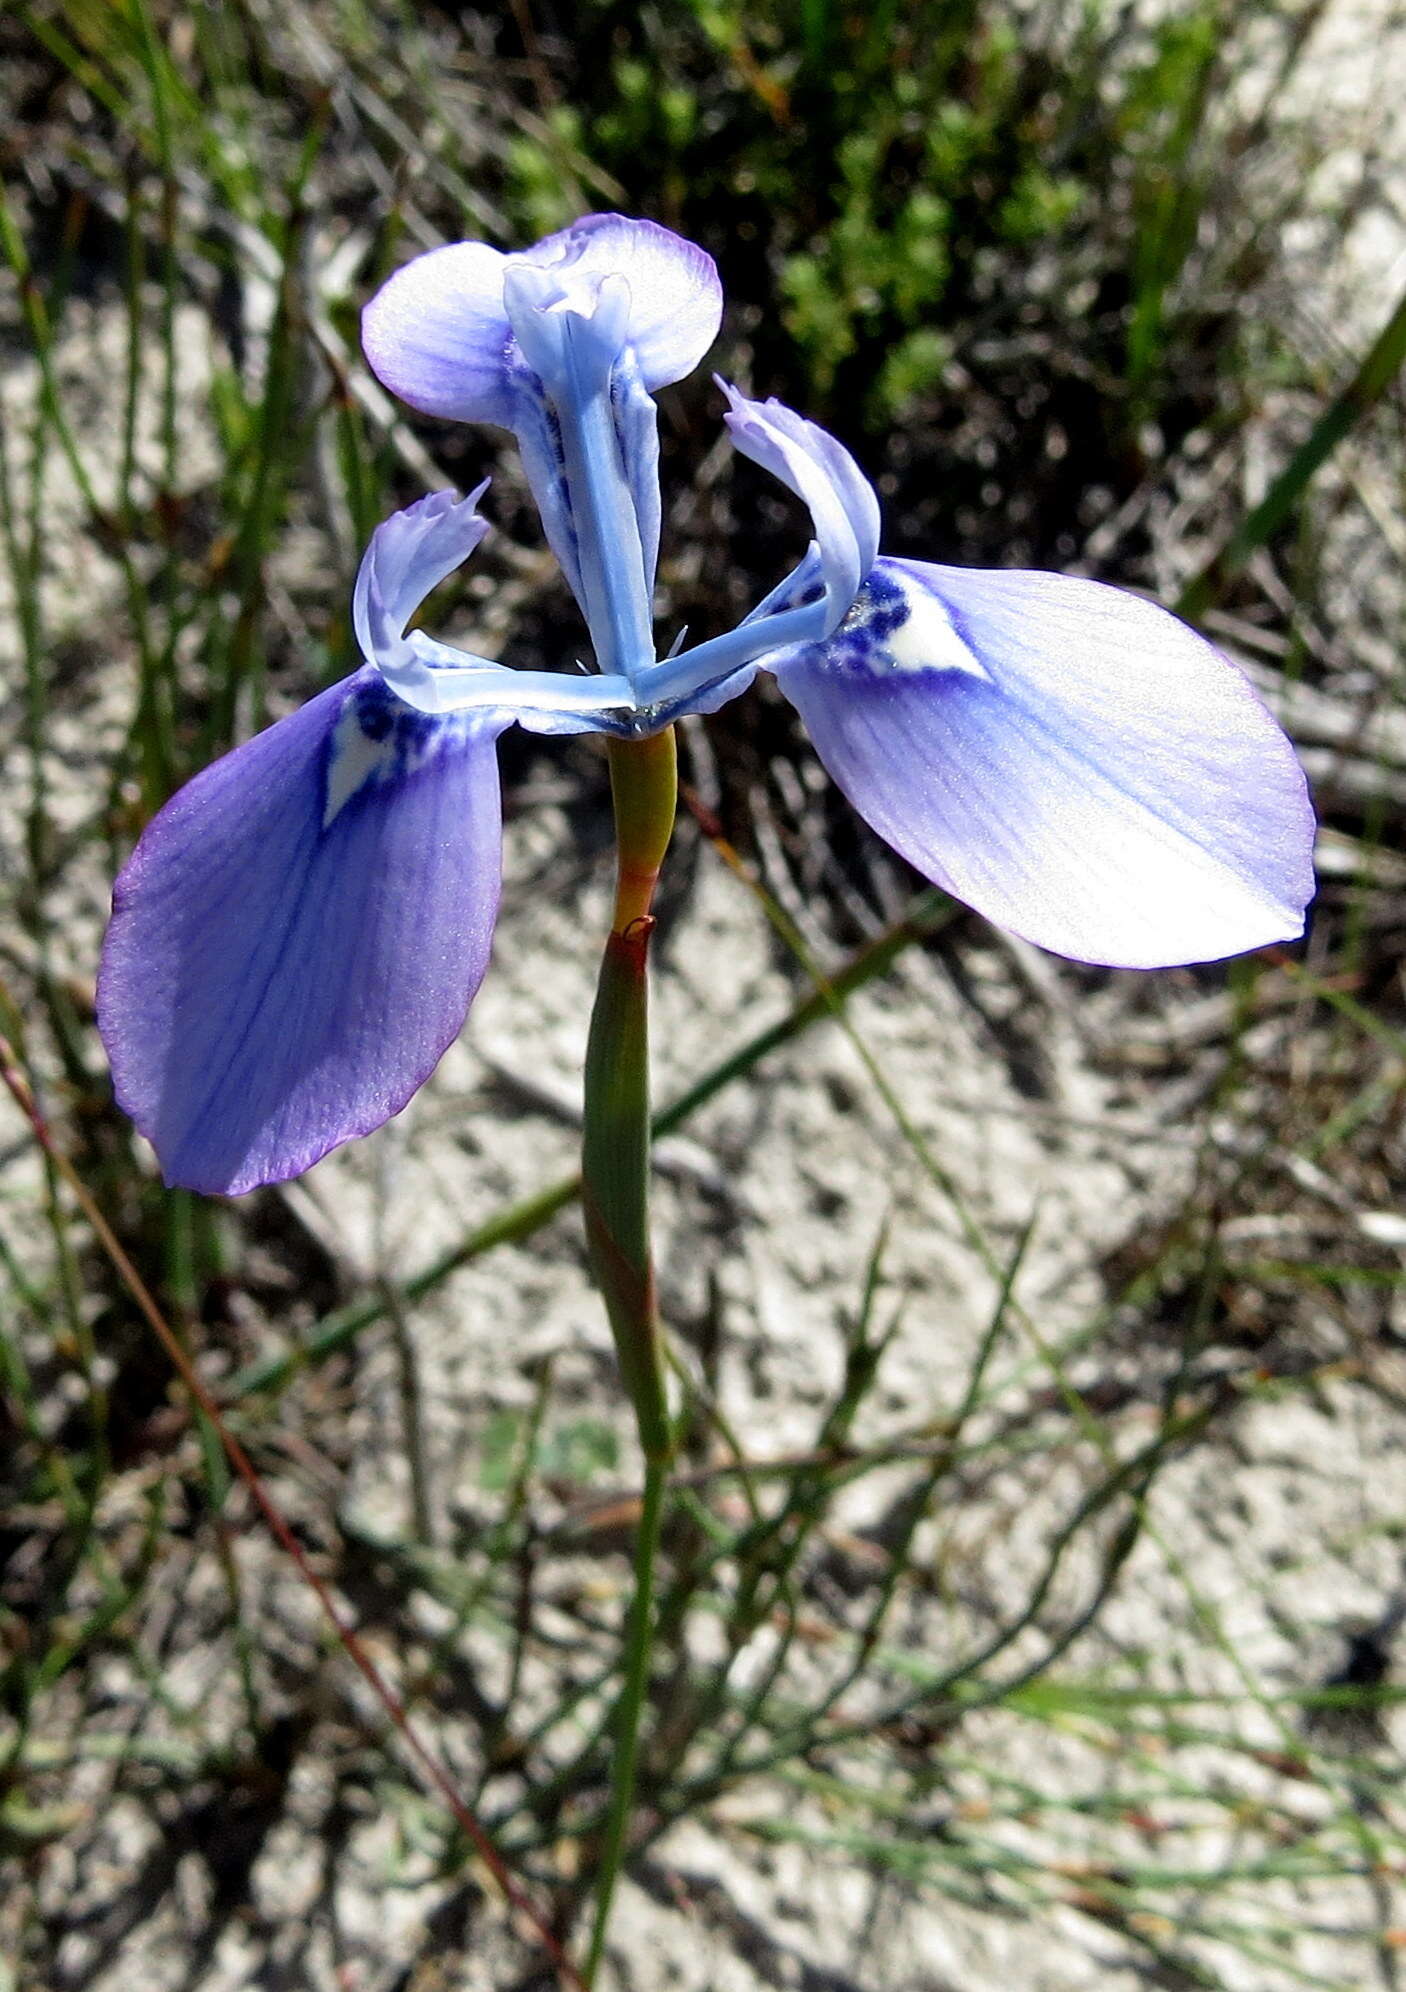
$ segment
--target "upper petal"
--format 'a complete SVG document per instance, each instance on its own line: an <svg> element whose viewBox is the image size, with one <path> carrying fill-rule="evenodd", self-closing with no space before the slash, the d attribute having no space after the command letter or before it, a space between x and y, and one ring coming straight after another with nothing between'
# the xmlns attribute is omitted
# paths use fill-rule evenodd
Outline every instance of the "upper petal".
<svg viewBox="0 0 1406 1992"><path fill-rule="evenodd" d="M486 421L510 428L509 351L511 336L503 304L504 254L482 242L448 244L419 256L393 274L363 309L362 340L367 361L384 385L411 406L433 415L465 421Z"/></svg>
<svg viewBox="0 0 1406 1992"><path fill-rule="evenodd" d="M588 286L611 274L623 276L629 287L628 339L646 387L651 391L683 377L697 365L717 337L722 311L722 289L714 260L701 248L654 222L611 214L591 214L522 252L522 260L556 269L573 285Z"/></svg>
<svg viewBox="0 0 1406 1992"><path fill-rule="evenodd" d="M398 702L373 669L363 669L203 771L155 816L118 880L99 978L98 1017L120 1103L156 1147L168 1183L231 1194L299 1173L332 1147L381 1123L404 1106L457 1034L487 964L499 892L501 826L495 741L502 719L429 719Z"/></svg>
<svg viewBox="0 0 1406 1992"><path fill-rule="evenodd" d="M369 364L385 385L412 406L440 417L515 427L512 388L514 339L504 301L504 276L513 264L550 269L558 279L555 296L590 315L602 279L621 276L630 291L622 337L633 352L645 386L651 391L688 373L712 344L721 320L722 292L715 265L707 253L655 223L613 215L590 215L512 257L478 242L452 244L427 252L396 271L366 306L362 319L363 346Z"/></svg>
<svg viewBox="0 0 1406 1992"><path fill-rule="evenodd" d="M964 570L884 559L842 629L827 643L800 647L774 660L779 684L803 716L823 762L862 815L917 868L996 922L1061 955L1112 965L1147 967L1216 959L1299 934L1312 889L1313 814L1289 743L1239 671L1185 624L1141 598L1093 582L1037 573Z"/></svg>
<svg viewBox="0 0 1406 1992"><path fill-rule="evenodd" d="M810 510L820 554L827 602L826 633L835 628L849 608L877 556L880 519L877 496L848 451L824 430L772 398L763 403L749 400L725 382L718 381L730 404L725 420L736 447L784 483Z"/></svg>
<svg viewBox="0 0 1406 1992"><path fill-rule="evenodd" d="M662 520L657 410L633 367L627 363L617 368L611 386L612 413L625 475L630 490L636 531L639 535L645 602L652 605Z"/></svg>

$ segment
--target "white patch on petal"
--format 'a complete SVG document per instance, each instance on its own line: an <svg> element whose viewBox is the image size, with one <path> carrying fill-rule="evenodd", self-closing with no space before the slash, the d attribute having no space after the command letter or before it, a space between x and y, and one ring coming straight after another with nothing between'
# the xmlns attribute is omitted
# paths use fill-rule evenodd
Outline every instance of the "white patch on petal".
<svg viewBox="0 0 1406 1992"><path fill-rule="evenodd" d="M394 727L380 740L370 738L362 728L356 698L349 698L331 736L326 777L326 798L322 826L325 831L350 799L375 775L390 771L399 759L401 752Z"/></svg>
<svg viewBox="0 0 1406 1992"><path fill-rule="evenodd" d="M897 670L913 672L955 670L983 679L989 679L989 674L954 625L944 604L928 590L909 584L902 589L909 614L899 626L881 636L878 644L885 661Z"/></svg>

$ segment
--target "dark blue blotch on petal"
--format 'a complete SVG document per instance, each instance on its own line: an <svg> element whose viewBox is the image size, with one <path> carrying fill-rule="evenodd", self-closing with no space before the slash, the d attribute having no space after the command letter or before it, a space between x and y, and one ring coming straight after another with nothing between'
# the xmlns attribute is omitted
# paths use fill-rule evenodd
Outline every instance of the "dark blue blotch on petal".
<svg viewBox="0 0 1406 1992"><path fill-rule="evenodd" d="M882 678L901 668L896 662L891 647L894 637L910 618L911 611L903 589L880 567L873 568L839 627L827 640L804 647L809 668L872 679Z"/></svg>
<svg viewBox="0 0 1406 1992"><path fill-rule="evenodd" d="M156 1147L167 1181L210 1192L234 1193L299 1173L341 1141L369 1131L404 1106L457 1034L487 964L499 893L501 825L495 743L503 716L430 716L406 707L367 667L196 776L153 820L119 879L99 978L98 1013L120 1103Z"/></svg>
<svg viewBox="0 0 1406 1992"><path fill-rule="evenodd" d="M405 710L403 702L396 700L383 679L378 676L352 694L352 700L360 730L366 738L376 742L387 741L395 726L395 706L399 705Z"/></svg>
<svg viewBox="0 0 1406 1992"><path fill-rule="evenodd" d="M356 684L350 699L358 731L368 740L387 744L394 752L394 763L387 766L387 772L404 773L419 754L423 754L432 742L446 747L454 736L454 727L441 717L420 711L396 696L379 672L362 674L362 681ZM333 754L329 744L329 761Z"/></svg>

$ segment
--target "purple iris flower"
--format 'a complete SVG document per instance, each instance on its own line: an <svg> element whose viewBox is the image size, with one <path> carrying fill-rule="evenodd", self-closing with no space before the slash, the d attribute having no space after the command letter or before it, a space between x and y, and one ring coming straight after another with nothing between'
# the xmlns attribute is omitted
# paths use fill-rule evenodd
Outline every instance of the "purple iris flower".
<svg viewBox="0 0 1406 1992"><path fill-rule="evenodd" d="M1311 889L1312 810L1289 743L1239 671L1191 629L1146 600L1098 583L1037 572L968 570L879 556L877 497L845 448L778 402L756 403L725 387L732 441L807 505L815 537L800 565L733 630L659 659L650 607L660 525L655 390L693 370L718 332L722 292L710 257L654 223L590 216L518 255L467 242L423 254L392 277L365 310L364 350L382 382L420 411L512 430L549 540L585 616L597 670L583 675L504 668L407 627L421 602L483 538L478 499L442 491L393 516L374 533L357 578L353 611L363 667L198 775L153 819L117 882L97 1005L120 1102L156 1147L168 1182L229 1194L293 1175L403 1107L456 1036L486 968L499 895L501 826L495 742L506 726L641 735L736 697L764 667L802 715L824 765L867 822L925 875L1015 934L1077 960L1139 968L1216 959L1299 935Z"/></svg>

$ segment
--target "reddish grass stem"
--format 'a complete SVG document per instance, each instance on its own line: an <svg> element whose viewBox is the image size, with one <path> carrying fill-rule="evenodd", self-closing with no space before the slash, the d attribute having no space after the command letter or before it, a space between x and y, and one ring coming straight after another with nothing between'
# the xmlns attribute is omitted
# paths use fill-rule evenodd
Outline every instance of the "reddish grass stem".
<svg viewBox="0 0 1406 1992"><path fill-rule="evenodd" d="M39 1144L73 1194L115 1271L165 1350L187 1390L218 1433L232 1467L244 1483L271 1532L314 1595L349 1659L364 1679L397 1732L492 1875L507 1902L531 1928L564 1985L574 1992L585 1992L585 1983L541 1912L513 1878L485 1830L460 1796L449 1775L412 1725L402 1703L375 1666L261 1480L244 1449L225 1424L219 1408L76 1169L55 1140L8 1040L0 1035L0 1079L30 1125Z"/></svg>

